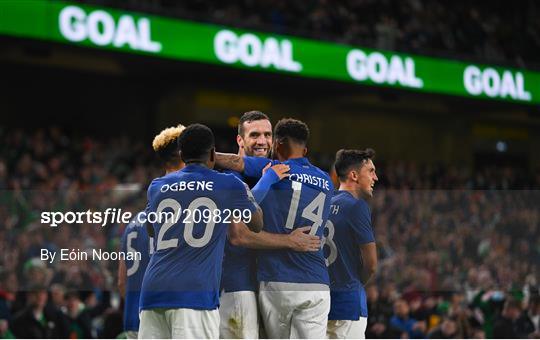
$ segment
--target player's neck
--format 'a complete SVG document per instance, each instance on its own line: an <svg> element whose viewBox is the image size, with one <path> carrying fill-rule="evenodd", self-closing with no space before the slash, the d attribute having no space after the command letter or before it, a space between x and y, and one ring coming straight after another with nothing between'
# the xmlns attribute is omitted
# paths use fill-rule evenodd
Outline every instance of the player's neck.
<svg viewBox="0 0 540 340"><path fill-rule="evenodd" d="M243 148L239 148L237 155L241 157L245 157L246 155L245 150Z"/></svg>
<svg viewBox="0 0 540 340"><path fill-rule="evenodd" d="M355 189L353 185L346 183L341 183L339 189L341 191L346 191L350 193L351 195L357 199L360 199L361 197L360 193L357 191Z"/></svg>
<svg viewBox="0 0 540 340"><path fill-rule="evenodd" d="M286 161L285 160L301 158L305 157L305 154L302 150L302 152L298 151L299 152L292 152L285 158L281 159L282 157L278 157L281 158L278 160L282 161Z"/></svg>
<svg viewBox="0 0 540 340"><path fill-rule="evenodd" d="M190 161L186 163L186 166L192 165L196 165L208 168L210 168L209 164L207 162L196 160L192 161Z"/></svg>
<svg viewBox="0 0 540 340"><path fill-rule="evenodd" d="M183 164L176 166L167 166L165 169L165 173L167 174L181 170L183 168Z"/></svg>

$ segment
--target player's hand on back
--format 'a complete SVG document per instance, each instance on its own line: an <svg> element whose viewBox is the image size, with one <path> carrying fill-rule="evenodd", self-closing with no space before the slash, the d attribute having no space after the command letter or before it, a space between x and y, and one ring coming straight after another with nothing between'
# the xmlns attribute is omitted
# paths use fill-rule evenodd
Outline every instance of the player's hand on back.
<svg viewBox="0 0 540 340"><path fill-rule="evenodd" d="M290 234L288 234L290 245L291 250L302 252L317 251L321 248L321 241L319 237L314 235L310 235L309 232L312 228L309 226L294 229Z"/></svg>
<svg viewBox="0 0 540 340"><path fill-rule="evenodd" d="M268 170L268 169L272 169L276 174L279 178L280 180L284 178L289 176L288 171L290 170L290 166L286 164L282 164L282 163L271 166L272 162L270 162L263 168L262 173L263 177Z"/></svg>

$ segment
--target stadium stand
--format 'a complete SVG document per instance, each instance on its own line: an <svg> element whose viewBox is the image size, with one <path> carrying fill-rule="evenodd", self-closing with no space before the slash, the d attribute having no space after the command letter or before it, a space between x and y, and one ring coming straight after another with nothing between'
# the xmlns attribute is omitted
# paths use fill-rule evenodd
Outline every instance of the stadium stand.
<svg viewBox="0 0 540 340"><path fill-rule="evenodd" d="M337 3L325 0L297 1L262 1L242 0L215 2L192 0L179 2L167 0L132 0L124 2L109 0L87 0L83 2L124 8L240 27L328 40L374 48L457 58L474 59L484 62L508 64L537 69L540 65L538 58L540 50L540 27L537 19L540 9L538 3L532 0L516 2L511 5L504 1L474 2L460 0L449 3L444 1L412 0L403 1L393 0L348 0Z"/></svg>
<svg viewBox="0 0 540 340"><path fill-rule="evenodd" d="M540 198L538 190L511 190L516 189L539 189L540 176L524 178L511 170L493 168L473 174L456 166L435 167L402 162L379 165L380 185L376 186L372 208L381 264L375 282L367 288L370 313L367 337L408 337L492 337L494 330L509 337L538 337L539 300L538 283L540 256L540 215L537 208ZM30 133L22 130L1 131L0 186L2 190L0 210L0 247L5 251L1 259L0 336L81 337L116 337L121 331L121 309L115 289L115 262L68 261L51 265L39 260L39 249L86 249L91 248L116 249L125 224L113 223L102 229L93 225L59 226L55 229L39 227L39 212L50 210L102 209L109 206L121 207L127 211L135 211L145 205L144 189L149 181L161 173L157 166L152 166L152 151L149 143L122 136L113 138L77 137L55 126ZM32 334L23 324L28 304L39 300L49 328L36 327ZM327 154L315 159L331 159ZM328 170L331 164L320 164Z"/></svg>
<svg viewBox="0 0 540 340"><path fill-rule="evenodd" d="M150 136L163 122L178 118L178 107L190 114L183 123L221 116L214 120L217 150L236 153L233 123L225 122L230 112L239 112L244 102L268 105L263 110L314 117L315 132L327 142L343 131L335 129L340 124L360 125L357 137L347 130L347 143L355 144L367 125L379 125L367 137L379 135L379 143L389 134L421 124L425 128L394 136L386 148L401 153L424 155L416 147L447 137L451 146L460 145L459 139L469 140L463 150L456 146L446 163L406 161L383 154L375 161L379 177L371 207L380 264L375 279L366 287L369 312L366 338L540 338L540 170L531 171L539 162L533 151L540 140L535 130L539 123L538 106L517 106L423 94L362 88L363 97L356 97L358 90L319 83L316 93L335 92L346 98L330 98L315 116L309 101L291 95L277 75L260 75L159 59L145 59L75 48L52 61L62 46L44 47L49 42L23 41L23 61L6 58L1 63L11 85L3 94L6 126L0 126L0 268L0 338L114 338L122 333L122 303L116 288L117 261L71 261L48 263L39 259L41 249L95 249L118 250L125 223L110 222L104 227L88 224L46 226L40 223L41 211L102 211L111 206L135 213L146 206L146 189L151 180L163 174L148 141L135 134ZM429 0L264 1L240 0L221 2L198 0L77 0L86 3L211 23L380 49L540 70L540 4L535 0L482 2ZM516 154L524 161L516 165L475 164L477 153L492 154L498 140L516 147L512 152L495 154L511 163ZM310 150L310 159L323 170L331 171L334 154ZM290 81L312 98L310 79ZM44 317L35 324L28 315L32 308ZM117 134L117 126L127 124L132 135ZM91 58L94 66L77 65L78 72L69 68ZM206 90L209 83L219 90L233 88L221 94ZM38 112L36 120L26 127L29 112ZM100 63L115 66L109 74L98 67ZM508 125L507 133L489 133ZM421 135L416 141L402 141L416 134ZM475 127L488 133L473 135ZM85 108L72 109L87 100ZM332 115L344 109L348 115ZM453 159L467 159L466 165ZM58 117L60 126L51 125ZM326 135L325 125L333 130ZM266 87L251 86L263 82ZM439 125L451 125L446 131ZM366 112L356 112L363 105Z"/></svg>

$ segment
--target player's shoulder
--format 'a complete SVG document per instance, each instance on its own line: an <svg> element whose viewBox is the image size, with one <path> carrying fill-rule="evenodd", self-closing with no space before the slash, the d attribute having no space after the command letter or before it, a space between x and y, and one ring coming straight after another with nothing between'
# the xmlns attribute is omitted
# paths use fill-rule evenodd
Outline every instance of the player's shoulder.
<svg viewBox="0 0 540 340"><path fill-rule="evenodd" d="M230 174L243 181L244 180L244 176L239 172L233 170L227 169L223 170L222 169L221 173L226 174Z"/></svg>
<svg viewBox="0 0 540 340"><path fill-rule="evenodd" d="M330 193L334 193L335 188L334 187L332 180L329 174L325 171L316 166L312 165L314 171L317 176L324 179L326 181L328 190Z"/></svg>
<svg viewBox="0 0 540 340"><path fill-rule="evenodd" d="M358 215L363 217L370 218L371 214L368 203L365 199L361 198L357 199L354 205L354 209Z"/></svg>
<svg viewBox="0 0 540 340"><path fill-rule="evenodd" d="M135 215L127 225L126 228L126 232L127 232L140 228L146 231L145 226L145 213L144 211L140 211Z"/></svg>
<svg viewBox="0 0 540 340"><path fill-rule="evenodd" d="M330 182L331 180L331 178L328 172L325 171L314 165L311 165L314 172L318 174L320 177L324 177L324 178L329 180Z"/></svg>
<svg viewBox="0 0 540 340"><path fill-rule="evenodd" d="M235 188L244 188L244 182L236 175L238 174L219 172L215 171L216 174L215 179L219 181L220 183L226 187Z"/></svg>
<svg viewBox="0 0 540 340"><path fill-rule="evenodd" d="M161 185L163 184L163 177L156 177L158 178L154 178L150 183L147 190L148 195L151 195L155 190L157 188Z"/></svg>
<svg viewBox="0 0 540 340"><path fill-rule="evenodd" d="M243 156L244 163L247 162L260 163L265 165L269 163L269 161L273 165L280 163L280 161L272 159L266 157L252 156Z"/></svg>
<svg viewBox="0 0 540 340"><path fill-rule="evenodd" d="M335 191L333 195L331 200L332 204L337 204L343 207L344 208L354 208L358 200L351 195L351 194L346 191Z"/></svg>

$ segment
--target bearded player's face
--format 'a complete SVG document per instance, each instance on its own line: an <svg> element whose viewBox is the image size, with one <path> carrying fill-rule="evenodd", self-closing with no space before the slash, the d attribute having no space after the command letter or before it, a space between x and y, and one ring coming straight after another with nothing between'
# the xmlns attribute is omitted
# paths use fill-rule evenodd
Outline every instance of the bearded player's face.
<svg viewBox="0 0 540 340"><path fill-rule="evenodd" d="M244 123L244 135L240 137L239 142L240 146L243 147L245 155L259 157L268 157L270 151L272 147L272 127L270 121L264 119Z"/></svg>

